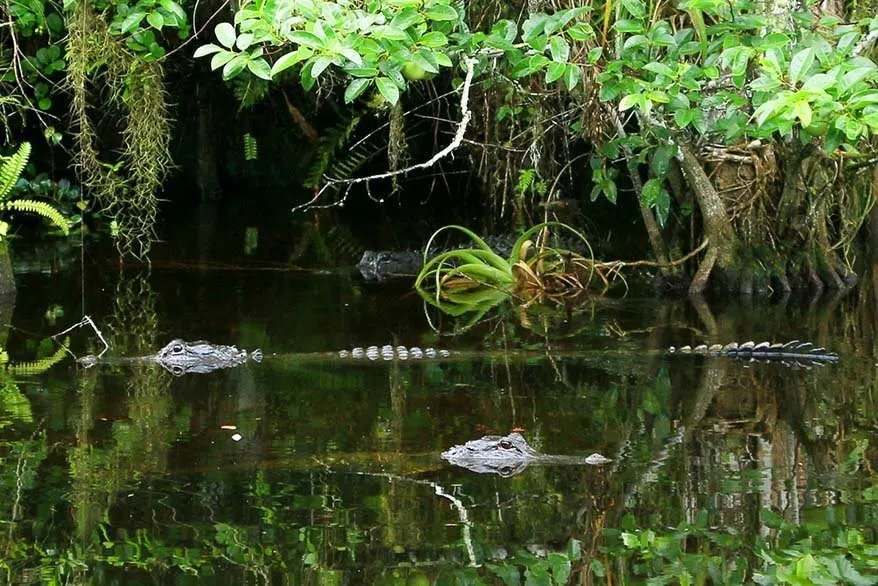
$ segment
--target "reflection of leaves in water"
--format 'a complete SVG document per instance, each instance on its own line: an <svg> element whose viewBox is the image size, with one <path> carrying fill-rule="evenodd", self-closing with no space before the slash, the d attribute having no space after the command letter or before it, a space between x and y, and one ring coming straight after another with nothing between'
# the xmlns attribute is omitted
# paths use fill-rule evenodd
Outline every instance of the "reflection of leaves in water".
<svg viewBox="0 0 878 586"><path fill-rule="evenodd" d="M21 392L14 380L5 374L0 382L0 429L4 428L18 421L27 423L31 423L33 419L30 402Z"/></svg>

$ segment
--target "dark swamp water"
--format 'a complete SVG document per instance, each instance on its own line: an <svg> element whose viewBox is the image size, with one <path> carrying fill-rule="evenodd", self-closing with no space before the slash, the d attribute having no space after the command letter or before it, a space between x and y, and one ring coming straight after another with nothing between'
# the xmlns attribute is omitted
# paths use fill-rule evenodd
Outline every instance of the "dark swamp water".
<svg viewBox="0 0 878 586"><path fill-rule="evenodd" d="M875 583L878 575L878 454L876 450L876 294L878 282L865 278L858 289L841 298L704 303L637 297L591 301L576 310L506 310L459 336L440 336L431 329L422 303L406 282L366 285L350 271L233 270L233 264L187 269L196 252L162 250L152 269L123 269L88 254L83 278L77 263L64 272L23 274L4 344L11 364L56 355L60 360L6 368L0 393L0 582L16 584L506 584ZM263 349L265 361L206 374L176 377L154 364L101 365L84 370L43 339L77 322L84 312L94 317L116 355L148 354L176 337ZM602 466L532 464L513 477L478 473L441 461L439 452L471 439L515 430L544 454L585 455L597 452L613 460ZM807 338L839 352L840 363L809 369L660 354L670 343ZM385 343L493 351L487 358L419 363L300 360L293 355ZM70 347L80 355L98 348L95 336L82 327L70 333ZM452 324L432 313L432 322L450 331Z"/></svg>

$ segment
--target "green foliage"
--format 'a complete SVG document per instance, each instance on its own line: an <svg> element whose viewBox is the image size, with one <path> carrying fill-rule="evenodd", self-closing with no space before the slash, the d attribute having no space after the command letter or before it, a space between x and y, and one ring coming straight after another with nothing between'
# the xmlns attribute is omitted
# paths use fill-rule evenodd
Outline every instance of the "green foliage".
<svg viewBox="0 0 878 586"><path fill-rule="evenodd" d="M615 23L623 46L618 58L612 60L598 77L602 100L617 102L620 112L635 108L645 116L655 118L654 131L664 128L681 130L690 127L699 133L730 143L749 137L791 136L795 128L806 129L829 125L853 142L878 130L878 119L868 107L878 102L878 66L856 53L858 44L876 23L868 19L857 25L841 25L831 16L818 21L809 13L794 13L796 28L764 34L771 24L761 5L740 1L724 5L703 6L703 12L716 22L705 30L706 52L694 28L674 29L667 20L650 21L645 16ZM824 148L832 152L841 142L829 136Z"/></svg>
<svg viewBox="0 0 878 586"><path fill-rule="evenodd" d="M480 316L512 295L532 300L546 290L547 281L569 273L570 284L579 286L578 276L573 278L574 266L579 262L586 266L585 259L568 250L553 248L547 245L548 229L557 228L568 231L588 245L586 238L569 226L556 222L545 222L532 227L519 236L513 244L508 260L501 257L478 235L463 226L447 226L439 229L430 237L425 248L424 264L415 281L415 288L425 300L448 314L456 316L471 313ZM435 239L446 230L459 231L472 241L473 246L441 252L432 257L428 255ZM536 246L532 239L539 240Z"/></svg>
<svg viewBox="0 0 878 586"><path fill-rule="evenodd" d="M310 90L322 78L328 78L334 73L345 75L348 79L344 97L346 103L352 102L372 87L388 102L395 105L408 80L439 72L440 68L453 66L445 49L449 44L451 35L466 29L463 10L450 0L431 0L427 2L372 2L363 6L346 2L320 2L308 0L296 3L291 9L270 4L245 3L235 15L234 24L223 22L214 27L218 44L203 45L196 50L195 57L211 55L211 69L222 69L223 79L231 79L245 72L269 81L294 66L304 88ZM277 55L270 62L265 53Z"/></svg>
<svg viewBox="0 0 878 586"><path fill-rule="evenodd" d="M24 212L42 216L52 222L65 235L69 235L69 225L65 216L53 205L47 202L28 199L8 199L13 187L17 182L27 163L31 150L31 145L27 143L22 143L14 154L6 158L0 168L0 209L11 211ZM6 223L2 222L0 227L4 236L7 229Z"/></svg>
<svg viewBox="0 0 878 586"><path fill-rule="evenodd" d="M325 175L334 178L342 178L351 177L359 167L386 147L386 139L374 134L368 138L357 142L352 148L348 148L353 134L360 122L360 117L354 117L350 119L342 121L325 131L320 139L312 162L306 174L303 186L311 188L318 188L323 184Z"/></svg>
<svg viewBox="0 0 878 586"><path fill-rule="evenodd" d="M243 147L245 160L252 161L258 159L258 144L256 139L249 133L245 133L243 136Z"/></svg>
<svg viewBox="0 0 878 586"><path fill-rule="evenodd" d="M28 161L31 151L31 147L30 143L25 142L21 144L16 152L5 159L0 167L0 201L5 200L20 177Z"/></svg>

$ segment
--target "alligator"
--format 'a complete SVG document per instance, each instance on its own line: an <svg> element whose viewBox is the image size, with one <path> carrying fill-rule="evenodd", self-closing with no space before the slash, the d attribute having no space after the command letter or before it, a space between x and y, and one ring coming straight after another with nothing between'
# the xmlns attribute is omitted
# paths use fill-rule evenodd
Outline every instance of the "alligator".
<svg viewBox="0 0 878 586"><path fill-rule="evenodd" d="M479 473L493 473L505 478L517 475L533 463L556 465L584 465L599 466L612 461L598 453L583 457L544 454L530 446L521 434L514 432L504 436L485 436L479 439L469 441L462 445L456 445L441 453L441 458L452 464Z"/></svg>
<svg viewBox="0 0 878 586"><path fill-rule="evenodd" d="M101 362L125 363L130 362L154 362L160 365L173 374L179 376L189 373L202 374L242 365L250 361L261 362L263 355L260 349L249 352L245 350L239 350L236 346L220 345L204 341L187 342L181 339L174 339L155 354L133 357L124 357L111 360L90 354L77 359L78 363L89 368Z"/></svg>
<svg viewBox="0 0 878 586"><path fill-rule="evenodd" d="M155 362L177 376L189 373L207 373L222 369L240 366L248 362L261 362L264 356L261 350L248 351L232 346L214 344L204 341L187 342L181 339L174 339L156 353L144 356L110 359L89 355L79 358L78 362L87 368L103 362ZM747 342L740 344L685 346L678 348L672 346L665 351L669 354L687 354L714 357L721 357L745 361L776 362L791 366L807 367L837 362L839 358L837 354L807 342L793 341L781 344ZM475 360L496 357L514 357L533 358L545 356L548 352L520 351L452 351L444 349L411 347L386 345L381 347L374 346L324 353L306 353L287 355L270 355L276 358L285 358L306 361L346 360L351 361L425 361ZM550 352L552 356L562 357L595 356L621 354L618 350L581 350L569 352Z"/></svg>

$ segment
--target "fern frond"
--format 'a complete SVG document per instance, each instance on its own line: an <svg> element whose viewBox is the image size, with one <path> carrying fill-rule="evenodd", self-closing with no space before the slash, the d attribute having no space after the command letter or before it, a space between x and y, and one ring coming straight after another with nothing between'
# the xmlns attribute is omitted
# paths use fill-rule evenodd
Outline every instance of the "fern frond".
<svg viewBox="0 0 878 586"><path fill-rule="evenodd" d="M31 145L27 141L19 145L19 149L5 160L0 168L0 201L4 200L9 194L12 188L17 182L27 163L31 152Z"/></svg>
<svg viewBox="0 0 878 586"><path fill-rule="evenodd" d="M27 199L19 199L3 203L3 208L7 210L31 213L42 216L47 219L60 229L65 235L69 235L69 226L66 218L51 204L46 202Z"/></svg>
<svg viewBox="0 0 878 586"><path fill-rule="evenodd" d="M243 143L245 160L250 161L256 160L258 157L258 145L256 139L249 133L245 133L243 136Z"/></svg>
<svg viewBox="0 0 878 586"><path fill-rule="evenodd" d="M387 144L386 137L375 134L371 139L359 144L344 154L344 157L334 161L324 173L325 176L334 180L342 180L351 178L360 167L361 167L368 161L387 148Z"/></svg>
<svg viewBox="0 0 878 586"><path fill-rule="evenodd" d="M65 359L68 355L66 347L69 343L69 338L66 338L63 344L50 356L43 358L37 360L19 363L9 364L7 368L12 374L22 376L30 376L42 374L58 363Z"/></svg>
<svg viewBox="0 0 878 586"><path fill-rule="evenodd" d="M324 132L320 139L312 162L306 174L303 186L311 188L319 188L323 183L323 178L332 164L334 155L348 144L353 133L360 121L360 117L355 117L348 120L344 120Z"/></svg>
<svg viewBox="0 0 878 586"><path fill-rule="evenodd" d="M536 174L535 169L521 169L515 190L519 194L525 194L532 185L533 185Z"/></svg>

